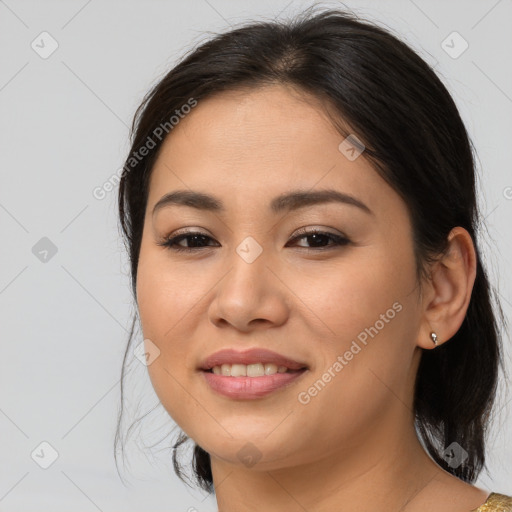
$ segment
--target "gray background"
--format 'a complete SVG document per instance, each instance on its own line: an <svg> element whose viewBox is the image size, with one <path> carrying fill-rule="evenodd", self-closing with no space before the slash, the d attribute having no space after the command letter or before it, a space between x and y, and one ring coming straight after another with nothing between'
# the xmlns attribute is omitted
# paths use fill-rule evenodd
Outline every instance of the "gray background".
<svg viewBox="0 0 512 512"><path fill-rule="evenodd" d="M0 101L1 167L0 216L2 243L0 254L0 304L2 343L0 366L0 511L107 511L216 510L214 499L186 487L172 472L165 436L172 424L150 386L145 367L135 359L129 390L131 403L143 413L153 408L140 430L140 439L128 442L132 473L124 472L125 488L115 468L112 449L119 402L120 367L132 310L127 261L117 227L115 190L100 201L93 196L93 190L104 185L121 167L128 150L128 125L144 93L187 49L207 37L206 31L221 31L244 20L289 16L312 2L199 0L185 1L48 1L0 0ZM481 203L490 231L482 240L493 283L498 284L507 318L512 310L511 302L512 134L511 1L431 1L347 2L357 13L390 28L408 42L441 74L459 108L479 154ZM494 426L488 454L491 477L484 472L476 485L512 495L512 426L510 394L500 393L500 414ZM453 59L441 44L455 30L470 44L461 55ZM49 469L42 469L30 455L35 450L43 460L52 450L38 445L46 440L59 455ZM51 49L51 40L39 34L46 30L58 44L57 50L45 59L30 46L34 40L44 52ZM137 447L154 440L161 442L150 454ZM462 50L462 41L451 39L452 53ZM510 360L510 340L506 338L506 358ZM322 2L326 6L341 5L334 2Z"/></svg>

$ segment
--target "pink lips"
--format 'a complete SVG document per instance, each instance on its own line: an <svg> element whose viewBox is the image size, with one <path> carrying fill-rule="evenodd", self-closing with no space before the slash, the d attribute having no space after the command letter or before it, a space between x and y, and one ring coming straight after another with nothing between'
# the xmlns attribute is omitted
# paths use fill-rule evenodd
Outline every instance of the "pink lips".
<svg viewBox="0 0 512 512"><path fill-rule="evenodd" d="M207 383L214 391L232 399L256 399L267 395L277 390L288 386L307 371L307 365L293 360L271 351L263 349L252 349L241 352L230 349L226 349L215 353L205 359L201 366L202 372ZM278 366L286 366L292 372L279 373L257 377L234 377L215 374L208 371L215 366L219 366L223 364L254 364L256 363L272 363Z"/></svg>

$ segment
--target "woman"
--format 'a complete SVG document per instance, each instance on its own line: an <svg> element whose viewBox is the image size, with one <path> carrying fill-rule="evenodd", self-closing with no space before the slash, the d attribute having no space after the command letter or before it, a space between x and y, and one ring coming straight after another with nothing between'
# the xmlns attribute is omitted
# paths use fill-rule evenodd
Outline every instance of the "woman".
<svg viewBox="0 0 512 512"><path fill-rule="evenodd" d="M135 115L132 147L125 165L119 192L120 219L131 262L132 286L144 338L143 350L152 384L165 409L183 431L173 448L176 473L184 478L176 451L188 438L194 441L193 468L198 485L215 494L220 512L251 510L330 510L436 512L512 510L512 497L472 486L485 464L485 434L494 400L501 357L499 319L503 317L498 300L493 301L476 236L480 221L475 194L475 170L470 141L454 102L431 68L412 50L389 33L350 14L333 10L316 13L313 7L289 23L257 22L212 38L183 59L149 93Z"/></svg>

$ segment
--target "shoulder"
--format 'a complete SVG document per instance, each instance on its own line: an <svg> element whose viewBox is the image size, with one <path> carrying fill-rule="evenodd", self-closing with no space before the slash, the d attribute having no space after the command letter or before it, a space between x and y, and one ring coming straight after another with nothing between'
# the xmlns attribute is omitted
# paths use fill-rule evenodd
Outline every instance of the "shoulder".
<svg viewBox="0 0 512 512"><path fill-rule="evenodd" d="M485 503L478 508L470 512L512 512L512 497L507 495L491 492L488 498Z"/></svg>

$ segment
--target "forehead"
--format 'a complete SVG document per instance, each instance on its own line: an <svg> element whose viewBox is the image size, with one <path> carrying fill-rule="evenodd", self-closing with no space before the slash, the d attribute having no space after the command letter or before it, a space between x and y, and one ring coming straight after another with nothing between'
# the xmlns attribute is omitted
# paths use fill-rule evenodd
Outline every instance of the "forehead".
<svg viewBox="0 0 512 512"><path fill-rule="evenodd" d="M225 198L225 202L242 205L257 197L281 194L291 188L309 190L333 187L356 196L366 203L378 201L384 187L389 187L363 156L350 160L339 148L345 137L336 130L319 100L285 86L268 86L260 89L224 92L198 102L197 106L176 125L164 142L152 172L148 205L154 204L164 194L171 190L188 188L212 193Z"/></svg>
<svg viewBox="0 0 512 512"><path fill-rule="evenodd" d="M199 100L197 107L181 121L164 143L164 146L172 148L188 140L189 144L200 145L202 150L208 150L218 155L221 151L228 157L255 158L275 157L287 148L299 149L307 139L308 146L321 144L325 147L330 142L336 142L340 137L328 119L319 100L312 96L283 85L273 85L255 89L226 91L203 100ZM330 141L325 138L327 132L330 132Z"/></svg>

